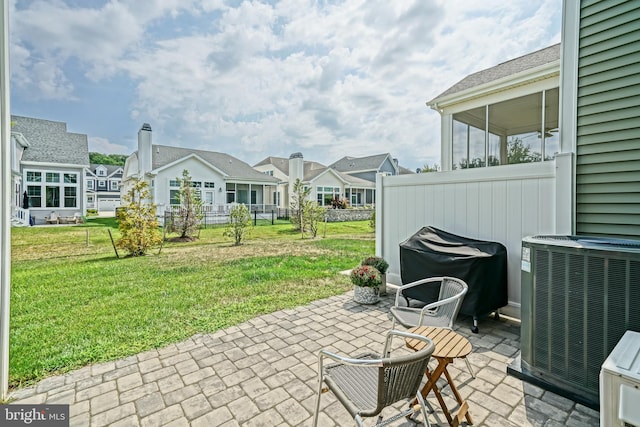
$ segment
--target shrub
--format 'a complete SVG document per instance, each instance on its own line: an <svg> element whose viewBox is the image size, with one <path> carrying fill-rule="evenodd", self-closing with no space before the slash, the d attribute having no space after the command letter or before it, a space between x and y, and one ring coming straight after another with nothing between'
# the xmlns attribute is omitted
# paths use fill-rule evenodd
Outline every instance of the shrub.
<svg viewBox="0 0 640 427"><path fill-rule="evenodd" d="M134 181L131 189L123 197L124 204L118 210L117 218L119 230L121 234L121 238L116 242L116 246L125 250L132 256L138 256L145 255L150 248L160 245L162 238L158 228L158 223L156 217L156 205L144 201L150 199L150 194L147 183L139 179Z"/></svg>
<svg viewBox="0 0 640 427"><path fill-rule="evenodd" d="M375 231L376 227L376 214L375 210L374 210L370 218L369 223L370 227Z"/></svg>
<svg viewBox="0 0 640 427"><path fill-rule="evenodd" d="M326 209L314 202L306 200L304 208L303 213L304 218L303 223L308 226L313 238L317 236L318 229L320 225L324 220L326 213Z"/></svg>
<svg viewBox="0 0 640 427"><path fill-rule="evenodd" d="M234 245L241 245L243 240L250 232L252 228L251 215L246 205L242 204L237 204L231 208L229 216L229 222L224 232L224 236L234 239Z"/></svg>
<svg viewBox="0 0 640 427"><path fill-rule="evenodd" d="M376 268L380 273L381 274L386 274L386 272L389 267L389 265L387 261L381 257L373 256L371 257L365 258L361 263L361 265L369 265Z"/></svg>

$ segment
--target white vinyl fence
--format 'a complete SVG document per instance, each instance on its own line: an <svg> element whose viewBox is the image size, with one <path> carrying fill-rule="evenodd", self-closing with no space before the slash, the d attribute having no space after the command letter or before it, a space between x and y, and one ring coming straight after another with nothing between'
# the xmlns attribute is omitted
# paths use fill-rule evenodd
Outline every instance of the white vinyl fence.
<svg viewBox="0 0 640 427"><path fill-rule="evenodd" d="M401 285L399 244L424 226L432 226L459 235L476 239L499 242L506 246L508 255L508 283L509 305L502 311L506 314L519 318L520 296L521 241L524 236L555 233L556 210L555 161L547 162L396 176L377 176L376 254L388 260L390 267L387 276L389 283Z"/></svg>

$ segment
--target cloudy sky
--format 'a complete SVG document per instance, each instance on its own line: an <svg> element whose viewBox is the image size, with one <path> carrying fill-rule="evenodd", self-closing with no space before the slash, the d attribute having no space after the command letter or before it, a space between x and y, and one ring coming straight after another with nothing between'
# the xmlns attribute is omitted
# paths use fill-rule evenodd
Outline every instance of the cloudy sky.
<svg viewBox="0 0 640 427"><path fill-rule="evenodd" d="M562 0L292 0L270 1L226 0L10 0L11 66L11 114L68 122L68 130L88 134L90 152L129 154L136 149L137 131L145 121L153 127L153 143L225 152L253 164L270 155L285 157L301 151L306 159L329 164L346 155L359 156L389 152L409 169L439 162L440 115L424 104L466 75L560 41Z"/></svg>

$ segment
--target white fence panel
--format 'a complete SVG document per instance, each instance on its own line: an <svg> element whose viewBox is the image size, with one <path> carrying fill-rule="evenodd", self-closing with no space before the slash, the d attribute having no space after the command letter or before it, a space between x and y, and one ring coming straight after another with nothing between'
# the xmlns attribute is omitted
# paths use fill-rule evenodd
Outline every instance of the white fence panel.
<svg viewBox="0 0 640 427"><path fill-rule="evenodd" d="M376 253L386 258L391 265L386 278L392 284L401 284L399 244L422 227L430 225L452 233L481 240L496 241L506 245L508 257L508 282L509 304L503 312L519 318L520 294L521 241L524 236L555 233L555 162L538 163L422 174L378 177L378 205L376 239Z"/></svg>

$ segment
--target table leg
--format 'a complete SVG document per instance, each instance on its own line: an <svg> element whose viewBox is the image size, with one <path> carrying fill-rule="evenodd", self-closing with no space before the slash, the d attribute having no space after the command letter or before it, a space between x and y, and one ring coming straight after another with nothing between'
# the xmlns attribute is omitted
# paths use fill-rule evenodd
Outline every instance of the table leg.
<svg viewBox="0 0 640 427"><path fill-rule="evenodd" d="M425 398L432 389L445 415L449 424L452 426L453 420L437 385L437 381L441 376L443 372L446 373L446 366L452 361L445 358L438 358L438 365L435 370L431 373L428 368L425 372L427 378L427 382L421 391L422 396Z"/></svg>
<svg viewBox="0 0 640 427"><path fill-rule="evenodd" d="M445 366L444 374L449 385L459 405L459 409L456 415L456 422L452 425L455 427L461 422L463 417L466 418L468 424L472 425L473 423L470 413L468 411L468 406L467 402L462 399L448 371Z"/></svg>

